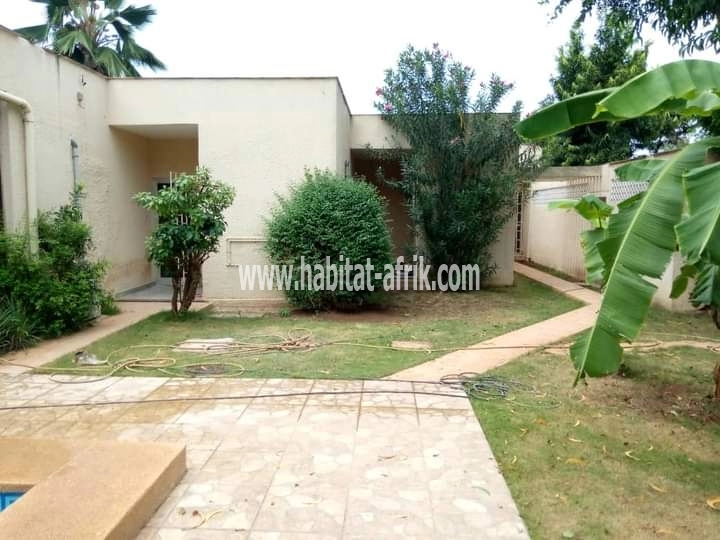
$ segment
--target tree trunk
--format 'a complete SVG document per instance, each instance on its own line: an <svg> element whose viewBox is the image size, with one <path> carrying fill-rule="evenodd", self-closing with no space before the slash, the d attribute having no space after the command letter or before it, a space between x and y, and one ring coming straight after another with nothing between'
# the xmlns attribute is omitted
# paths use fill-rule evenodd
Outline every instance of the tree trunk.
<svg viewBox="0 0 720 540"><path fill-rule="evenodd" d="M176 315L178 312L178 302L180 294L182 281L182 274L175 272L172 278L172 288L171 307L172 313Z"/></svg>
<svg viewBox="0 0 720 540"><path fill-rule="evenodd" d="M714 399L720 401L720 361L716 366L714 372L715 389L714 392Z"/></svg>
<svg viewBox="0 0 720 540"><path fill-rule="evenodd" d="M202 264L199 260L191 260L187 267L187 271L185 275L185 280L183 297L180 309L183 313L187 312L190 308L196 296L197 290L201 280Z"/></svg>

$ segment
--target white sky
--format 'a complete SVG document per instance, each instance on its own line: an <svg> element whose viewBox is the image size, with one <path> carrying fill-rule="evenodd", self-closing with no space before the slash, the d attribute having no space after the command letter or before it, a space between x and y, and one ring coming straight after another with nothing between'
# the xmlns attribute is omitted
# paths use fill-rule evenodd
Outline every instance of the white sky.
<svg viewBox="0 0 720 540"><path fill-rule="evenodd" d="M569 10L559 19L550 22L550 6L538 6L536 0L369 0L350 2L339 0L263 0L252 2L226 0L132 0L135 5L150 3L159 11L155 21L137 36L138 42L155 53L169 68L156 76L192 77L317 76L338 75L352 112L356 114L374 112L375 88L382 84L384 69L394 66L400 52L410 43L419 48L428 47L437 42L457 59L476 69L478 80L486 80L493 71L517 86L501 108L509 109L514 101L522 100L526 110L533 110L550 91L549 78L555 70L555 58L559 47L567 42L575 11ZM0 25L12 28L43 23L44 7L27 0L1 0ZM680 58L661 35L647 33L653 42L649 62L652 67ZM591 38L596 26L591 22L585 29ZM716 58L710 52L693 57Z"/></svg>

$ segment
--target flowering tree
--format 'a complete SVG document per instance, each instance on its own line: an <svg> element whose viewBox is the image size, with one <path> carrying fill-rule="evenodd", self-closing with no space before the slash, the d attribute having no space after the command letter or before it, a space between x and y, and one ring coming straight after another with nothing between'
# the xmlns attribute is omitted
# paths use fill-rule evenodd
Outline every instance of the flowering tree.
<svg viewBox="0 0 720 540"><path fill-rule="evenodd" d="M494 74L487 83L479 83L479 93L472 98L471 89L475 75L473 69L453 59L452 55L434 44L432 49L418 50L411 46L401 53L396 68L385 71L384 85L376 90L377 100L375 105L389 124L409 142L412 151L401 153L403 179L398 184L405 194L416 230L422 237L425 253L434 267L443 264L479 264L484 278L493 272L493 266L489 252L501 229L514 212L515 196L522 181L528 178L531 171L530 161L519 154L520 140L512 127L520 118L521 105L517 102L510 113L497 113L497 107L514 86Z"/></svg>

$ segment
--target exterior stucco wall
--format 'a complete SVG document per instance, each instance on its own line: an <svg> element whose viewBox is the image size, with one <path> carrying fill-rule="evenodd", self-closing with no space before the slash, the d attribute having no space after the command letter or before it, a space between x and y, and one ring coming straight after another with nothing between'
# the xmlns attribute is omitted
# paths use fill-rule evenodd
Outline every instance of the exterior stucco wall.
<svg viewBox="0 0 720 540"><path fill-rule="evenodd" d="M506 223L492 247L490 251L493 261L496 266L494 274L487 280L487 284L491 286L511 286L514 282L514 271L515 245L516 219L514 216Z"/></svg>
<svg viewBox="0 0 720 540"><path fill-rule="evenodd" d="M108 172L106 181L96 183L88 192L85 216L93 225L96 238L105 239L97 247L98 255L112 263L108 269L107 285L115 291L120 292L150 283L154 276L154 269L148 260L144 246L144 240L155 224L153 216L139 207L131 198L135 193L152 189L149 171L150 144L144 137L112 129L111 138L111 149L108 160L104 166Z"/></svg>
<svg viewBox="0 0 720 540"><path fill-rule="evenodd" d="M149 174L151 179L169 179L171 174L186 173L190 173L194 172L198 165L198 143L197 139L152 139L148 141L150 146L149 159Z"/></svg>
<svg viewBox="0 0 720 540"><path fill-rule="evenodd" d="M79 147L79 181L85 186L86 194L83 204L86 221L92 226L96 256L111 261L107 285L116 291L137 286L148 281L150 268L146 260L142 241L148 229L147 220L130 199L133 192L147 188L147 143L139 137L113 132L107 124L108 81L103 77L79 65L36 47L11 32L0 30L0 87L28 101L32 105L34 119L33 130L36 159L37 204L40 210L51 209L67 202L69 193L73 187L73 172L70 142L75 140ZM0 113L0 130L5 151L1 152L4 184L11 186L2 193L10 195L10 202L6 200L14 220L26 216L23 126L20 112L6 105Z"/></svg>
<svg viewBox="0 0 720 540"><path fill-rule="evenodd" d="M351 126L351 115L342 90L338 82L336 90L336 139L337 157L336 172L341 175L347 174L349 177L351 173L350 164L351 159L350 152Z"/></svg>
<svg viewBox="0 0 720 540"><path fill-rule="evenodd" d="M374 114L368 114L364 115L353 115L351 121L351 149L363 149L369 147L373 149L386 149L409 148L406 138L393 131L380 115Z"/></svg>
<svg viewBox="0 0 720 540"><path fill-rule="evenodd" d="M262 247L264 221L278 194L286 193L290 184L301 179L305 168L319 167L337 170L340 152L337 144L338 120L338 86L336 78L323 79L172 79L110 80L108 119L111 125L154 125L195 124L198 131L198 164L209 167L215 177L236 186L236 200L226 214L228 228L219 253L210 258L203 269L203 294L210 299L250 299L277 298L279 293L271 291L241 291L237 265L265 262Z"/></svg>
<svg viewBox="0 0 720 540"><path fill-rule="evenodd" d="M101 146L108 137L101 134L106 101L106 84L103 78L75 64L44 51L12 33L0 30L0 88L26 100L31 104L35 121L33 127L35 143L38 203L39 208L50 208L66 201L68 192L72 189L72 165L70 149L70 139L75 138L81 146ZM16 118L8 135L16 148L8 155L3 154L3 163L8 162L14 171L11 179L14 186L22 186L23 191L25 182L23 128L19 111L13 108L12 116ZM82 94L82 102L77 98Z"/></svg>
<svg viewBox="0 0 720 540"><path fill-rule="evenodd" d="M26 216L25 207L26 188L25 183L23 126L22 116L19 111L5 103L0 102L0 176L3 204L2 210L4 225L9 230L15 230L21 226Z"/></svg>

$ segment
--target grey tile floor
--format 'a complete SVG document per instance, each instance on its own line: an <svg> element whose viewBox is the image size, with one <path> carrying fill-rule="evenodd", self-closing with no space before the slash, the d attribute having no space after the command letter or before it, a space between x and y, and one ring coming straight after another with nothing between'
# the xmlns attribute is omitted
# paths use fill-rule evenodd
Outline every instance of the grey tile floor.
<svg viewBox="0 0 720 540"><path fill-rule="evenodd" d="M447 393L449 388L429 383L300 380L115 378L85 384L59 385L38 374L0 378L0 406L55 403L59 408L0 412L0 436L99 438L177 442L187 445L188 472L138 537L143 540L238 539L252 540L333 539L528 539L527 532L481 429L466 398L412 394L412 390ZM225 396L251 396L307 392L311 395L219 399ZM98 405L108 400L142 400L139 404ZM152 399L184 398L180 401L153 404ZM355 392L339 395L321 395L326 392ZM84 403L82 407L66 407L72 403Z"/></svg>

